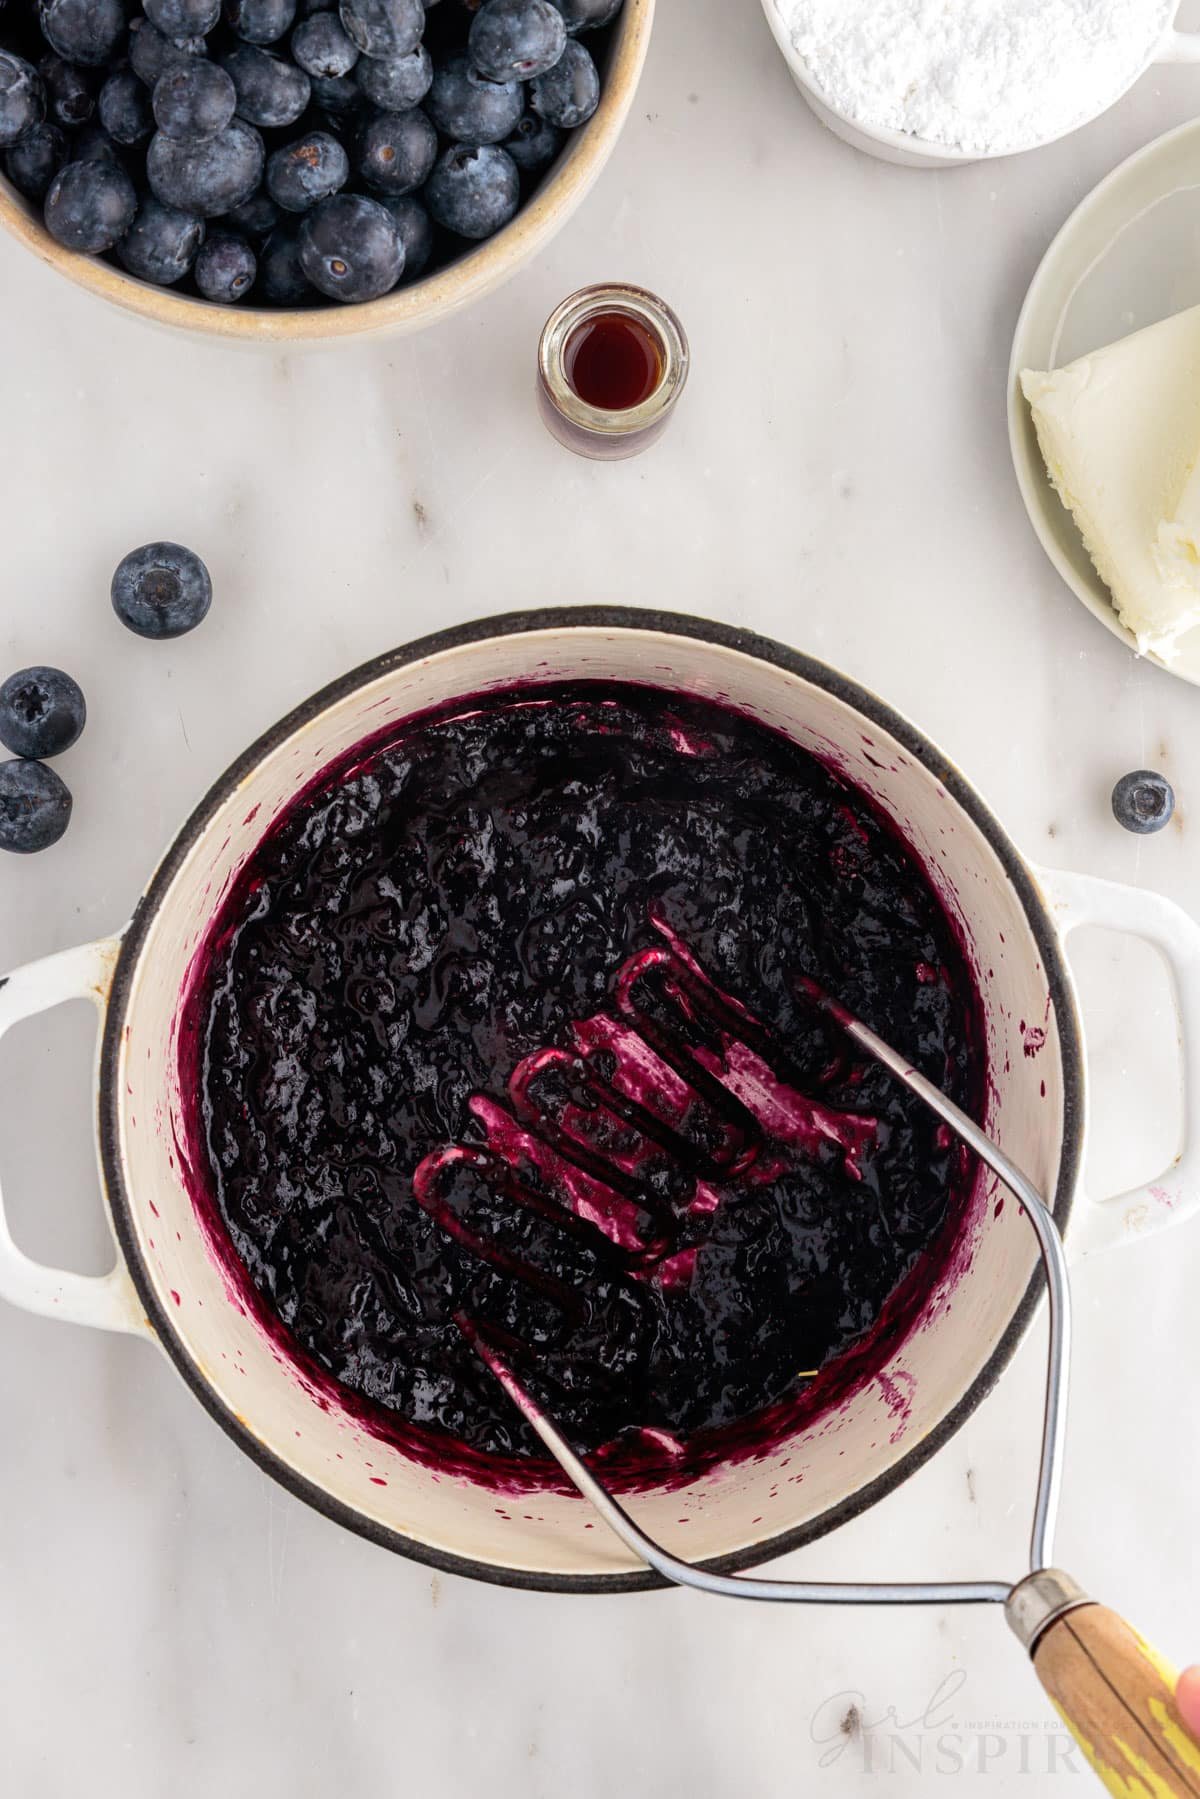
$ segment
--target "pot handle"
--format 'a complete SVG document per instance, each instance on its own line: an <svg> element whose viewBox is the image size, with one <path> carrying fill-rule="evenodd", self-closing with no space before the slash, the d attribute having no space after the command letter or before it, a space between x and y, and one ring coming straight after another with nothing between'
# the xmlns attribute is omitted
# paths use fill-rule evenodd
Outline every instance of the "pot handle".
<svg viewBox="0 0 1200 1799"><path fill-rule="evenodd" d="M139 1335L152 1334L121 1256L107 1275L97 1277L49 1268L27 1257L12 1240L0 1195L0 1297L35 1314L99 1328ZM89 998L103 1018L120 940L113 937L47 957L0 978L0 1037L17 1023L73 998Z"/></svg>
<svg viewBox="0 0 1200 1799"><path fill-rule="evenodd" d="M1184 1118L1182 1146L1168 1169L1151 1182L1118 1196L1084 1205L1068 1230L1072 1254L1085 1254L1172 1226L1200 1212L1200 925L1179 905L1156 893L1078 874L1041 869L1036 872L1063 939L1082 926L1090 925L1138 936L1159 950L1171 976L1183 1065Z"/></svg>

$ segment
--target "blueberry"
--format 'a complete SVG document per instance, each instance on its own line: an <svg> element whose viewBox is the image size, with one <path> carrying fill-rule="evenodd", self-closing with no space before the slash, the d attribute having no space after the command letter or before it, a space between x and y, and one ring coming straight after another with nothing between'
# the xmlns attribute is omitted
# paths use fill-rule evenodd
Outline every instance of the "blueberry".
<svg viewBox="0 0 1200 1799"><path fill-rule="evenodd" d="M1117 822L1129 831L1139 834L1152 834L1164 828L1170 821L1175 809L1175 795L1172 787L1165 777L1155 771L1141 770L1126 775L1117 782L1112 792L1112 809Z"/></svg>
<svg viewBox="0 0 1200 1799"><path fill-rule="evenodd" d="M266 192L265 188L261 188L247 200L222 217L219 223L230 227L238 234L247 238L260 240L268 235L281 220L281 211Z"/></svg>
<svg viewBox="0 0 1200 1799"><path fill-rule="evenodd" d="M382 194L397 196L411 192L424 184L437 160L438 142L436 130L423 112L417 108L400 113L378 113L360 132L356 148L356 170L362 181Z"/></svg>
<svg viewBox="0 0 1200 1799"><path fill-rule="evenodd" d="M532 79L554 67L563 53L567 35L562 14L547 0L484 0L472 23L468 41L468 52L472 65L489 80Z"/></svg>
<svg viewBox="0 0 1200 1799"><path fill-rule="evenodd" d="M227 21L236 35L246 41L260 45L274 43L283 37L292 26L296 11L296 0L226 0L225 12Z"/></svg>
<svg viewBox="0 0 1200 1799"><path fill-rule="evenodd" d="M406 283L419 277L428 264L433 248L433 225L425 206L412 195L392 198L382 197L381 202L391 216L398 230L404 249L403 277Z"/></svg>
<svg viewBox="0 0 1200 1799"><path fill-rule="evenodd" d="M239 44L222 58L222 66L231 77L236 91L238 116L260 129L279 129L295 123L307 108L311 95L311 83L306 72L276 55L255 45Z"/></svg>
<svg viewBox="0 0 1200 1799"><path fill-rule="evenodd" d="M311 77L313 103L340 118L355 112L362 106L362 95L353 76L340 77Z"/></svg>
<svg viewBox="0 0 1200 1799"><path fill-rule="evenodd" d="M562 147L565 135L559 128L549 123L530 110L523 115L512 132L503 140L503 146L523 175L532 176L540 174L552 163Z"/></svg>
<svg viewBox="0 0 1200 1799"><path fill-rule="evenodd" d="M38 0L38 15L43 35L52 48L69 61L94 66L106 64L112 59L125 32L126 16L122 0Z"/></svg>
<svg viewBox="0 0 1200 1799"><path fill-rule="evenodd" d="M587 122L595 112L600 100L600 79L595 63L586 47L571 39L557 64L549 71L535 79L530 86L530 103L534 111L549 123L564 129L574 129Z"/></svg>
<svg viewBox="0 0 1200 1799"><path fill-rule="evenodd" d="M116 254L124 269L140 279L161 286L173 286L188 273L204 240L204 221L190 213L164 204L149 193L141 198L133 224L116 245Z"/></svg>
<svg viewBox="0 0 1200 1799"><path fill-rule="evenodd" d="M313 298L313 291L301 264L299 242L299 220L289 219L272 231L263 244L258 259L258 291L262 298L272 304L287 307L299 305Z"/></svg>
<svg viewBox="0 0 1200 1799"><path fill-rule="evenodd" d="M422 45L406 55L381 59L361 56L354 70L354 77L359 90L368 101L386 111L401 111L420 103L428 93L433 77L433 65L428 51Z"/></svg>
<svg viewBox="0 0 1200 1799"><path fill-rule="evenodd" d="M29 131L44 119L46 107L46 97L43 83L33 66L18 56L0 49L0 148L6 148L16 144Z"/></svg>
<svg viewBox="0 0 1200 1799"><path fill-rule="evenodd" d="M126 146L132 146L150 136L155 126L148 91L132 69L126 67L111 74L100 90L98 109L101 126L114 141Z"/></svg>
<svg viewBox="0 0 1200 1799"><path fill-rule="evenodd" d="M163 73L153 90L153 114L160 131L173 140L188 143L212 137L226 128L233 118L238 103L235 83L225 69L208 60L195 58Z"/></svg>
<svg viewBox="0 0 1200 1799"><path fill-rule="evenodd" d="M435 222L465 238L482 239L491 235L511 219L519 206L519 175L515 164L505 151L495 145L453 145L439 160L425 188L424 199Z"/></svg>
<svg viewBox="0 0 1200 1799"><path fill-rule="evenodd" d="M337 11L337 0L298 0L297 11L297 16L302 19L310 17L321 11Z"/></svg>
<svg viewBox="0 0 1200 1799"><path fill-rule="evenodd" d="M91 119L96 103L94 80L84 69L50 53L39 62L38 71L44 85L48 111L53 121L68 128L77 128Z"/></svg>
<svg viewBox="0 0 1200 1799"><path fill-rule="evenodd" d="M201 623L211 606L212 588L207 567L193 551L172 542L155 542L131 551L119 564L113 576L111 594L113 608L123 624L140 636L155 639L173 638L189 632Z"/></svg>
<svg viewBox="0 0 1200 1799"><path fill-rule="evenodd" d="M288 212L302 212L338 191L349 177L349 159L341 143L327 132L312 131L288 145L273 152L267 162L266 185L271 198Z"/></svg>
<svg viewBox="0 0 1200 1799"><path fill-rule="evenodd" d="M197 257L194 270L196 285L203 297L217 304L235 304L246 296L252 287L257 271L257 262L254 252L244 239L225 234L215 234L207 240Z"/></svg>
<svg viewBox="0 0 1200 1799"><path fill-rule="evenodd" d="M57 170L67 159L67 143L64 134L57 126L44 123L32 127L7 153L4 160L4 170L11 184L28 199L41 204Z"/></svg>
<svg viewBox="0 0 1200 1799"><path fill-rule="evenodd" d="M167 68L176 66L188 58L204 54L206 41L202 38L171 41L145 17L133 19L130 27L129 44L129 62L140 80L152 89Z"/></svg>
<svg viewBox="0 0 1200 1799"><path fill-rule="evenodd" d="M473 69L464 55L455 55L435 70L426 105L428 114L443 135L464 144L498 143L514 129L524 110L523 88L520 82L513 80L500 83L489 81Z"/></svg>
<svg viewBox="0 0 1200 1799"><path fill-rule="evenodd" d="M47 193L44 209L45 224L53 237L67 248L92 253L110 249L127 230L136 212L136 196L132 181L122 167L108 161L69 162L54 176Z"/></svg>
<svg viewBox="0 0 1200 1799"><path fill-rule="evenodd" d="M59 776L42 762L35 760L18 760L0 764L0 849L27 854L48 848L62 837L70 821L72 806L71 793Z"/></svg>
<svg viewBox="0 0 1200 1799"><path fill-rule="evenodd" d="M120 167L124 166L121 149L102 126L90 123L72 135L68 161L75 162L106 161Z"/></svg>
<svg viewBox="0 0 1200 1799"><path fill-rule="evenodd" d="M206 36L217 25L220 15L220 0L143 0L143 10L152 23L169 39L184 39Z"/></svg>
<svg viewBox="0 0 1200 1799"><path fill-rule="evenodd" d="M421 41L424 28L424 9L420 0L340 0L340 17L346 31L362 52L368 56L387 57L406 55L415 50Z"/></svg>
<svg viewBox="0 0 1200 1799"><path fill-rule="evenodd" d="M370 301L388 292L398 282L404 266L404 248L397 226L386 208L376 201L357 195L337 195L318 204L305 218L300 229L300 263L310 282L327 297L348 302Z"/></svg>
<svg viewBox="0 0 1200 1799"><path fill-rule="evenodd" d="M63 752L77 741L83 730L86 719L86 704L82 690L70 676L55 667L33 666L9 676L0 687L0 742L16 756L24 758L48 758Z"/></svg>
<svg viewBox="0 0 1200 1799"><path fill-rule="evenodd" d="M182 144L159 132L152 139L147 157L147 176L154 194L165 204L206 217L226 213L252 196L262 180L265 158L262 140L252 127L236 119L219 134L198 142Z"/></svg>
<svg viewBox="0 0 1200 1799"><path fill-rule="evenodd" d="M601 27L610 23L621 9L624 0L552 0L554 4L563 15L568 32L573 36L581 32Z"/></svg>
<svg viewBox="0 0 1200 1799"><path fill-rule="evenodd" d="M291 54L294 62L309 75L332 79L348 75L359 60L359 50L346 33L336 13L329 11L318 13L297 25L291 36Z"/></svg>

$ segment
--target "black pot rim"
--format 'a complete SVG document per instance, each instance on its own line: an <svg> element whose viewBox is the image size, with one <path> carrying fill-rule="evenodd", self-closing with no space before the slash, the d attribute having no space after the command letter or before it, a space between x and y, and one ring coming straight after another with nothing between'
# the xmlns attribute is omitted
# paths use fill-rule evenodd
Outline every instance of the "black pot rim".
<svg viewBox="0 0 1200 1799"><path fill-rule="evenodd" d="M626 1593L666 1586L650 1571L620 1575L564 1575L531 1571L454 1555L381 1525L300 1475L264 1445L218 1396L190 1356L156 1291L137 1239L120 1155L118 1057L134 974L151 925L183 861L224 801L271 751L325 710L379 677L436 654L497 637L570 630L636 630L695 640L744 654L806 679L849 705L898 742L940 782L986 838L1016 891L1040 952L1061 1041L1064 1084L1061 1157L1053 1209L1060 1231L1066 1228L1082 1152L1084 1071L1081 1032L1072 987L1056 930L1024 859L972 785L910 722L865 688L814 658L746 629L688 615L628 606L553 607L505 614L441 630L369 660L314 694L263 734L215 782L187 820L152 877L124 934L110 992L101 1045L98 1128L101 1161L117 1242L142 1305L159 1341L192 1392L240 1449L283 1487L321 1513L368 1540L435 1569L505 1586L558 1593ZM957 1433L997 1383L1029 1325L1045 1282L1039 1265L989 1361L951 1411L893 1467L814 1519L703 1565L718 1572L739 1573L805 1545L859 1516L907 1479Z"/></svg>

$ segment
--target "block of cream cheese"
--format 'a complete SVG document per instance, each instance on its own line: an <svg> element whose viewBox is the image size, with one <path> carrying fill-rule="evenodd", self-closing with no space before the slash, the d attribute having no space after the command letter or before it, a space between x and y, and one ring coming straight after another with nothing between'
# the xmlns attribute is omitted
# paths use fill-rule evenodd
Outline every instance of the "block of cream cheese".
<svg viewBox="0 0 1200 1799"><path fill-rule="evenodd" d="M1109 588L1120 619L1137 639L1139 649L1169 660L1177 653L1177 639L1200 618L1200 313L1197 306L1052 372L1023 371L1021 378L1051 481L1073 516L1098 571Z"/></svg>

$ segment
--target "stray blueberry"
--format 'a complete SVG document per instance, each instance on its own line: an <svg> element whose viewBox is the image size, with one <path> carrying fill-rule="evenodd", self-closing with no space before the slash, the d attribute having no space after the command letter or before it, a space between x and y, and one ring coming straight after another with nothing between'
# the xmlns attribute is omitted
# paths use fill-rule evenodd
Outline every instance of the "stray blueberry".
<svg viewBox="0 0 1200 1799"><path fill-rule="evenodd" d="M422 45L408 55L386 58L360 57L354 69L354 78L359 91L369 102L386 111L401 111L420 103L428 93L433 79L433 65L428 50Z"/></svg>
<svg viewBox="0 0 1200 1799"><path fill-rule="evenodd" d="M49 847L62 837L70 821L72 802L71 792L56 772L38 760L17 760L0 764L0 849L23 854L35 853Z"/></svg>
<svg viewBox="0 0 1200 1799"><path fill-rule="evenodd" d="M532 79L552 69L564 52L567 34L563 15L547 0L484 0L471 25L467 49L473 66L489 80Z"/></svg>
<svg viewBox="0 0 1200 1799"><path fill-rule="evenodd" d="M439 160L424 190L424 198L432 218L446 229L473 240L487 238L508 222L518 209L520 193L519 175L513 160L498 145L453 145Z"/></svg>
<svg viewBox="0 0 1200 1799"><path fill-rule="evenodd" d="M1112 809L1117 822L1124 828L1137 834L1152 834L1164 828L1170 821L1175 809L1175 795L1172 787L1165 777L1155 771L1141 770L1126 775L1117 782L1112 792Z"/></svg>
<svg viewBox="0 0 1200 1799"><path fill-rule="evenodd" d="M279 56L255 45L239 44L222 58L222 66L232 79L236 91L238 116L259 129L279 129L295 123L308 107L312 85L306 72Z"/></svg>
<svg viewBox="0 0 1200 1799"><path fill-rule="evenodd" d="M254 252L244 240L228 234L216 234L207 240L197 256L194 271L196 285L203 297L217 304L235 304L244 298L252 287L257 270L257 262Z"/></svg>
<svg viewBox="0 0 1200 1799"><path fill-rule="evenodd" d="M245 41L261 45L275 43L287 33L294 21L296 10L295 0L226 0L226 18L234 33Z"/></svg>
<svg viewBox="0 0 1200 1799"><path fill-rule="evenodd" d="M153 88L153 112L158 129L174 140L188 142L211 137L224 130L233 118L237 105L237 94L234 82L225 69L206 59L195 58L165 71Z"/></svg>
<svg viewBox="0 0 1200 1799"><path fill-rule="evenodd" d="M47 192L44 208L45 223L52 236L68 249L91 252L111 249L132 223L137 205L134 187L127 173L114 162L96 161L67 163L54 177Z"/></svg>
<svg viewBox="0 0 1200 1799"><path fill-rule="evenodd" d="M140 279L162 286L173 286L189 272L204 240L205 228L203 221L189 212L165 205L150 193L141 198L133 224L116 245L117 258L126 270Z"/></svg>
<svg viewBox="0 0 1200 1799"><path fill-rule="evenodd" d="M410 54L421 43L426 17L420 0L340 0L340 17L347 34L365 55L379 57L392 57Z"/></svg>
<svg viewBox="0 0 1200 1799"><path fill-rule="evenodd" d="M600 81L596 65L586 47L571 39L560 59L551 70L533 80L530 86L530 103L534 111L549 123L563 129L574 129L586 123L596 111L600 97Z"/></svg>
<svg viewBox="0 0 1200 1799"><path fill-rule="evenodd" d="M100 90L98 108L101 125L114 141L128 147L140 142L151 135L155 126L148 90L131 68L116 71L109 76Z"/></svg>
<svg viewBox="0 0 1200 1799"><path fill-rule="evenodd" d="M203 140L181 143L158 131L151 142L147 157L147 175L151 189L162 202L206 218L226 213L250 198L262 180L265 158L262 140L254 128L235 118L223 131Z"/></svg>
<svg viewBox="0 0 1200 1799"><path fill-rule="evenodd" d="M438 155L437 131L422 110L413 108L401 113L377 113L359 133L355 166L361 180L381 194L392 196L404 195L422 186L430 174Z"/></svg>
<svg viewBox="0 0 1200 1799"><path fill-rule="evenodd" d="M568 32L573 36L581 32L599 28L609 24L620 10L623 0L552 0L554 4L563 15Z"/></svg>
<svg viewBox="0 0 1200 1799"><path fill-rule="evenodd" d="M297 25L290 40L291 55L294 62L309 75L332 79L348 75L359 60L359 49L348 36L336 13L328 11L318 13Z"/></svg>
<svg viewBox="0 0 1200 1799"><path fill-rule="evenodd" d="M542 173L556 158L564 142L564 133L531 111L526 111L511 133L503 141L503 146L524 176L535 176Z"/></svg>
<svg viewBox="0 0 1200 1799"><path fill-rule="evenodd" d="M524 110L524 90L520 81L493 82L480 75L463 55L456 55L436 68L425 109L443 136L464 144L499 143L514 129Z"/></svg>
<svg viewBox="0 0 1200 1799"><path fill-rule="evenodd" d="M312 131L292 143L273 152L266 164L266 185L271 198L288 212L302 212L338 191L348 179L350 168L348 156L340 141L327 132Z"/></svg>
<svg viewBox="0 0 1200 1799"><path fill-rule="evenodd" d="M14 146L29 131L44 119L46 107L46 96L43 83L33 66L19 56L0 50L0 148Z"/></svg>
<svg viewBox="0 0 1200 1799"><path fill-rule="evenodd" d="M309 281L327 297L348 302L361 302L378 298L395 286L404 268L404 246L397 227L388 210L377 201L360 196L339 194L323 201L304 216L299 237L301 265Z"/></svg>
<svg viewBox="0 0 1200 1799"><path fill-rule="evenodd" d="M155 542L130 552L119 564L113 576L111 594L113 608L123 624L142 637L164 640L182 635L197 627L208 613L212 598L212 585L206 566L193 551L172 542Z"/></svg>
<svg viewBox="0 0 1200 1799"><path fill-rule="evenodd" d="M390 214L397 228L404 248L403 279L407 283L419 277L428 264L432 253L434 237L432 222L424 205L413 195L391 198L381 196L381 202Z"/></svg>
<svg viewBox="0 0 1200 1799"><path fill-rule="evenodd" d="M143 10L154 26L169 39L175 40L206 36L216 25L220 16L220 0L143 0Z"/></svg>
<svg viewBox="0 0 1200 1799"><path fill-rule="evenodd" d="M82 690L70 676L55 667L32 666L9 676L0 687L0 742L16 756L24 758L48 758L63 752L77 741L83 730L86 719L86 704Z"/></svg>
<svg viewBox="0 0 1200 1799"><path fill-rule="evenodd" d="M33 127L7 153L4 160L5 173L15 189L34 202L41 203L57 170L67 159L67 145L65 135L57 126L42 123Z"/></svg>
<svg viewBox="0 0 1200 1799"><path fill-rule="evenodd" d="M123 0L39 0L38 17L42 32L50 46L68 61L99 67L112 59L126 30L126 18Z"/></svg>
<svg viewBox="0 0 1200 1799"><path fill-rule="evenodd" d="M85 70L53 54L41 58L38 71L44 85L49 113L54 122L69 128L76 128L86 123L95 109L96 99L94 80Z"/></svg>

